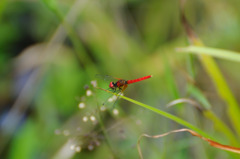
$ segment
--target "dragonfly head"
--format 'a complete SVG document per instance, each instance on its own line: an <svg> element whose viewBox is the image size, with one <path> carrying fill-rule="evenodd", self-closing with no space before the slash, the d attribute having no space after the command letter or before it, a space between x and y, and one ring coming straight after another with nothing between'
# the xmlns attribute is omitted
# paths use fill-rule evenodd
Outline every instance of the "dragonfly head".
<svg viewBox="0 0 240 159"><path fill-rule="evenodd" d="M110 88L114 89L115 87L115 86L114 82L110 82L109 87Z"/></svg>

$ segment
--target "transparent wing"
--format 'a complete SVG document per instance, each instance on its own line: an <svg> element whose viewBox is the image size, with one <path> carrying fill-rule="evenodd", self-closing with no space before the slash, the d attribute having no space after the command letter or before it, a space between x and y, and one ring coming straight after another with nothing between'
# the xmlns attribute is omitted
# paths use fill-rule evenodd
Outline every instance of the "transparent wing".
<svg viewBox="0 0 240 159"><path fill-rule="evenodd" d="M112 81L120 80L120 78L116 78L109 75L105 75L97 74L94 76L98 79L102 79L102 80L111 82Z"/></svg>

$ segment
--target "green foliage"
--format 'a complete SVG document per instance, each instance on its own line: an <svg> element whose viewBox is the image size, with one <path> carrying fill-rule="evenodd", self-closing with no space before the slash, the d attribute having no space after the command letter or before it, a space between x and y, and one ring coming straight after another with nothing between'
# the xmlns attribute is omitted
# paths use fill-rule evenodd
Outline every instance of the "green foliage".
<svg viewBox="0 0 240 159"><path fill-rule="evenodd" d="M208 55L219 58L226 60L232 60L230 61L240 62L240 56L238 52L231 51L227 50L212 48L206 47L192 46L188 46L190 47L182 48L177 49L180 51L189 52L187 53L203 54Z"/></svg>
<svg viewBox="0 0 240 159"><path fill-rule="evenodd" d="M138 158L136 146L138 137L143 133L158 134L180 128L187 127L206 137L213 139L227 145L239 146L240 141L239 110L238 97L240 76L237 71L240 59L239 53L239 32L240 22L238 17L240 2L234 1L186 1L184 12L194 31L201 38L195 39L199 45L201 40L209 47L190 45L185 40L190 37L184 33L179 10L182 1L164 1L152 0L148 1L134 0L129 1L91 0L70 0L12 1L0 0L0 133L0 157L9 159L20 158L81 158ZM194 158L199 159L223 157L221 158L239 158L232 154L213 148L186 135L182 134L169 136L165 138L152 141L148 140L141 143L143 154L149 154L148 159L163 158ZM124 94L115 104L107 99L113 94L97 89L92 83L95 79L99 88L108 89L109 82L102 79L96 79L96 74L107 75L128 80L148 75L154 75L149 79L129 85ZM193 100L203 108L200 112L194 107L185 106L192 104L180 103L181 107L166 108L167 103L181 98ZM193 54L180 54L179 51Z"/></svg>
<svg viewBox="0 0 240 159"><path fill-rule="evenodd" d="M20 158L35 158L37 157L36 154L39 153L40 147L41 142L39 134L39 130L36 124L33 120L29 119L22 127L19 131L19 133L15 136L12 144L12 148L10 150L9 154L9 158L15 159Z"/></svg>

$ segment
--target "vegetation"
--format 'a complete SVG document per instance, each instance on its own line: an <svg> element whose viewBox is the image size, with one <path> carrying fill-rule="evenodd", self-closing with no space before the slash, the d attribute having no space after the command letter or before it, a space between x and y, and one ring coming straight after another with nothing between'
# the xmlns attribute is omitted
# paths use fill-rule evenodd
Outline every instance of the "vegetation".
<svg viewBox="0 0 240 159"><path fill-rule="evenodd" d="M181 159L192 158L197 159L220 158L224 159L233 158L239 158L240 136L240 122L239 85L240 76L238 69L240 60L239 29L240 25L239 14L240 2L234 0L224 1L186 1L182 0L168 1L152 0L148 1L136 0L120 0L116 1L104 0L63 0L59 1L55 0L0 0L0 7L0 154L1 158L17 159L68 158L142 158L149 159L162 158ZM107 91L109 83L103 75L108 75L119 78L127 79L134 79L148 75L154 75L149 79L129 85L122 95ZM234 152L226 151L228 147L209 146L208 142L213 146L215 142L233 147ZM201 137L196 138L191 135Z"/></svg>

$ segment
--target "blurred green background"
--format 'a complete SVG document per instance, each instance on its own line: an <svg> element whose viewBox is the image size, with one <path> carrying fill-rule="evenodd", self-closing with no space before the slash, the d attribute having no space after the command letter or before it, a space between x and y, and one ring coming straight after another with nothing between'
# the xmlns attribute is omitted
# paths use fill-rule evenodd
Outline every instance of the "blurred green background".
<svg viewBox="0 0 240 159"><path fill-rule="evenodd" d="M155 135L183 127L168 119L121 99L113 106L113 102L108 102L103 108L101 104L109 98L109 94L92 86L91 81L96 80L99 87L107 89L109 83L103 79L96 78L96 74L106 75L126 79L133 79L152 74L153 78L129 86L126 90L124 95L135 100L145 103L175 115L191 123L205 132L216 137L220 143L231 145L230 139L223 133L217 129L215 123L193 107L186 104L181 104L167 109L166 105L177 98L190 98L197 101L217 115L222 122L226 124L240 143L239 134L237 135L226 111L226 104L218 95L213 83L195 55L193 56L176 52L176 48L189 45L180 17L180 1L176 0L117 0L0 0L0 154L1 158L16 159L75 158L139 158L136 146L138 137L143 133ZM211 1L203 0L188 0L185 4L184 12L189 22L202 41L208 46L231 50L240 51L240 1L234 0L215 0ZM141 146L144 158L151 159L160 158L183 159L189 158L202 159L219 158L224 159L237 157L227 152L211 147L206 143L186 133L178 133L159 139L143 139ZM240 98L240 85L239 63L222 60L216 60L236 99ZM91 91L90 96L86 95L86 91Z"/></svg>

